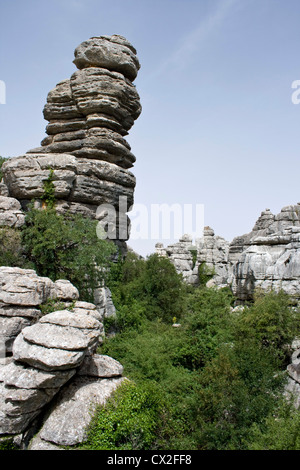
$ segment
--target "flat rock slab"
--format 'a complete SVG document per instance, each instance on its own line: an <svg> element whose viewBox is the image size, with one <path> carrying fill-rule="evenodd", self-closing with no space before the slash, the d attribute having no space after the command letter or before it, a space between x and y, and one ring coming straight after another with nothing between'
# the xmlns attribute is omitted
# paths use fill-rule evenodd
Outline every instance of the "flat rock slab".
<svg viewBox="0 0 300 470"><path fill-rule="evenodd" d="M99 379L95 379L84 377L78 377L59 393L57 403L44 424L39 434L41 439L57 445L73 446L84 441L86 437L86 429L90 422L92 415L91 410L97 405L104 405L113 392L122 382L125 378Z"/></svg>
<svg viewBox="0 0 300 470"><path fill-rule="evenodd" d="M94 355L86 357L83 362L78 371L78 375L83 375L106 378L112 377L121 376L123 372L123 366L117 361L109 356L103 355L94 354Z"/></svg>
<svg viewBox="0 0 300 470"><path fill-rule="evenodd" d="M101 325L99 321L91 315L84 313L73 312L68 310L60 310L62 311L57 311L44 316L40 319L39 323L49 323L66 327L70 327L86 329L100 329Z"/></svg>
<svg viewBox="0 0 300 470"><path fill-rule="evenodd" d="M91 341L88 335L85 335L80 329L67 326L61 326L53 324L40 322L25 328L22 331L25 340L31 343L46 347L47 348L52 348L75 351L82 350L88 348Z"/></svg>
<svg viewBox="0 0 300 470"><path fill-rule="evenodd" d="M60 387L64 384L75 374L76 370L74 369L63 371L57 371L53 372L40 370L13 362L1 367L0 368L0 382L4 382L6 385L24 389L41 389L56 388Z"/></svg>
<svg viewBox="0 0 300 470"><path fill-rule="evenodd" d="M29 343L24 339L23 332L21 332L14 341L13 348L13 356L16 361L22 362L42 370L64 370L76 367L80 365L84 357L86 352L85 350L75 351L65 350L54 348L48 348L38 345Z"/></svg>

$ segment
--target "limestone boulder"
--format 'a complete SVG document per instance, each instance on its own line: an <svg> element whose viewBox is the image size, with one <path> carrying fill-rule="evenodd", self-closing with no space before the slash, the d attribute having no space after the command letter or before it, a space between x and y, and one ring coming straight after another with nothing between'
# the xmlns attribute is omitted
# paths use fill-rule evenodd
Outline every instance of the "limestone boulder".
<svg viewBox="0 0 300 470"><path fill-rule="evenodd" d="M21 204L17 199L0 195L0 228L5 226L13 228L20 228L25 222L25 215L21 208Z"/></svg>
<svg viewBox="0 0 300 470"><path fill-rule="evenodd" d="M136 55L136 50L127 39L119 35L113 35L111 36L105 36L93 37L82 43L76 48L74 53L75 55L74 64L80 69L86 68L91 66L95 66L122 73L127 78L132 81L136 78L140 65Z"/></svg>

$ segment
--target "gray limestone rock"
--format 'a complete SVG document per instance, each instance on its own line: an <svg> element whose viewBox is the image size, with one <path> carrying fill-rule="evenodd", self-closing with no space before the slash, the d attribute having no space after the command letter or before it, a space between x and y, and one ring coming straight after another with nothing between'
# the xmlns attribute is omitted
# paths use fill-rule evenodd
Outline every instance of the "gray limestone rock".
<svg viewBox="0 0 300 470"><path fill-rule="evenodd" d="M78 371L78 375L83 375L96 377L103 378L109 378L123 375L123 366L119 362L112 358L108 356L104 355L94 354L93 356L89 356L85 358L83 362Z"/></svg>
<svg viewBox="0 0 300 470"><path fill-rule="evenodd" d="M120 72L127 78L132 81L136 78L140 65L136 55L136 50L125 38L119 35L114 35L110 37L106 36L93 37L82 43L76 48L74 53L75 55L74 64L80 69L88 67L99 67L114 71Z"/></svg>
<svg viewBox="0 0 300 470"><path fill-rule="evenodd" d="M2 195L0 197L0 227L7 226L13 228L20 228L25 222L25 214L21 209L21 205L17 199L10 197L6 197Z"/></svg>
<svg viewBox="0 0 300 470"><path fill-rule="evenodd" d="M263 212L250 233L233 240L229 249L229 263L232 267L232 276L230 281L233 292L239 301L251 300L256 289L281 291L281 289L296 299L300 299L300 204L283 208L280 213L274 216L267 210Z"/></svg>
<svg viewBox="0 0 300 470"><path fill-rule="evenodd" d="M22 330L15 340L13 346L13 358L18 361L39 369L48 371L55 370L64 370L76 367L80 365L85 355L85 350L66 350L54 348L50 348L30 343L26 341L22 332Z"/></svg>
<svg viewBox="0 0 300 470"><path fill-rule="evenodd" d="M124 378L119 378L99 379L90 377L78 376L66 387L62 390L52 408L38 436L41 439L55 445L73 446L84 441L86 434L86 429L91 420L92 412L96 405L104 405L106 401L111 395L114 390L123 382Z"/></svg>

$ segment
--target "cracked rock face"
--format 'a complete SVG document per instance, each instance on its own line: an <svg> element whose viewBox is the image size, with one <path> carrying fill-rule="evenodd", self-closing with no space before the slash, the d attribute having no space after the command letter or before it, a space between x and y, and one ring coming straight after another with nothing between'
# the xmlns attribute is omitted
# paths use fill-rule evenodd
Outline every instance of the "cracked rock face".
<svg viewBox="0 0 300 470"><path fill-rule="evenodd" d="M80 313L70 310L57 311L44 316L33 325L24 327L13 342L11 361L0 368L0 434L13 434L22 433L40 412L46 404L50 402L60 389L76 372L85 359L85 370L89 369L88 357L93 354L103 333L103 325L91 313L91 309L85 312L82 307ZM97 370L96 366L92 364L92 370Z"/></svg>
<svg viewBox="0 0 300 470"><path fill-rule="evenodd" d="M11 352L13 343L15 339L22 330L36 322L41 316L41 311L38 307L49 299L58 299L61 301L73 301L77 299L79 295L78 291L69 281L61 280L54 282L48 278L38 276L34 270L14 267L6 267L2 266L0 269L0 344L7 352Z"/></svg>
<svg viewBox="0 0 300 470"><path fill-rule="evenodd" d="M228 258L233 270L231 284L233 292L239 301L252 300L255 289L272 290L278 291L281 289L296 299L300 300L300 204L284 207L279 214L274 215L268 210L262 212L251 233L235 238L230 245Z"/></svg>
<svg viewBox="0 0 300 470"><path fill-rule="evenodd" d="M116 229L116 239L128 240L129 219L126 214L132 206L135 186L135 177L129 170L135 162L135 158L128 143L124 138L141 112L140 99L133 81L136 77L140 66L134 47L121 35L93 37L76 47L74 63L78 69L69 79L62 80L49 92L43 113L45 118L49 122L46 128L47 137L42 140L40 147L32 149L24 155L7 160L3 165L3 184L6 189L6 194L19 200L25 209L31 199L39 200L44 192L43 184L49 176L49 168L53 169L53 181L57 203L57 210L62 213L68 211L82 213L85 217L96 218L98 205L109 204L115 208L117 215L121 213L127 219L122 234ZM120 207L120 196L126 202ZM1 200L0 202L0 224L1 222Z"/></svg>

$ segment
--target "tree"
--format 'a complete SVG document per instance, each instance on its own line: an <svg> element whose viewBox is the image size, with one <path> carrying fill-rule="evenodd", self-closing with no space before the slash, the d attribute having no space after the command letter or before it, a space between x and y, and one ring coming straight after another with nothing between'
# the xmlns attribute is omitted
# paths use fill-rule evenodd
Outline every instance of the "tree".
<svg viewBox="0 0 300 470"><path fill-rule="evenodd" d="M47 276L53 280L62 279L67 279L77 287L82 299L92 301L94 289L100 286L111 263L112 254L116 251L112 242L98 239L96 231L97 221L86 219L79 214L58 215L53 207L48 207L42 210L31 208L26 215L26 222L22 232L22 241L26 258L32 262L38 274L42 276Z"/></svg>

